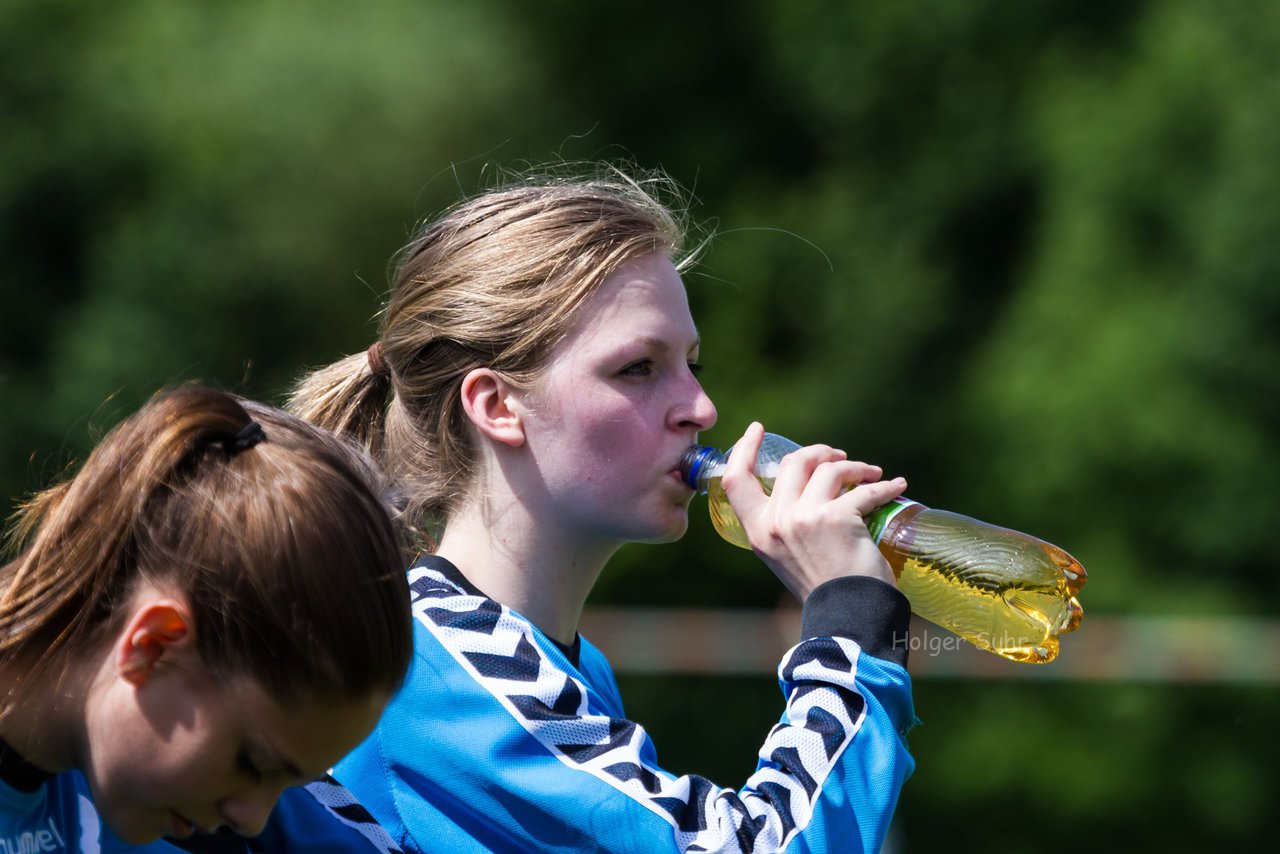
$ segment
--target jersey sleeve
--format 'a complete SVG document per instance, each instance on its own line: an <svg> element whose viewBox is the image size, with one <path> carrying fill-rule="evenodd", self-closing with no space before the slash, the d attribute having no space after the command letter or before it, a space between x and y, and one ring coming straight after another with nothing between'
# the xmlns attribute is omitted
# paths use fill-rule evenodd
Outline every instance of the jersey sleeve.
<svg viewBox="0 0 1280 854"><path fill-rule="evenodd" d="M330 776L304 786L286 790L278 802L263 833L246 841L249 851L264 854L279 854L283 852L307 852L311 854L402 854L401 849L351 793Z"/></svg>
<svg viewBox="0 0 1280 854"><path fill-rule="evenodd" d="M601 684L600 671L580 670L518 614L482 597L455 594L429 584L414 584L417 658L405 690L395 699L373 737L339 765L335 774L356 793L406 850L678 852L737 851L879 851L902 784L914 767L903 736L914 720L910 681L905 669L905 635L895 644L909 614L904 597L890 586L865 579L844 579L816 591L805 608L805 639L785 655L778 672L786 709L761 746L756 771L740 788L724 787L698 775L675 776L659 766L655 745L641 726L622 717L615 684Z"/></svg>

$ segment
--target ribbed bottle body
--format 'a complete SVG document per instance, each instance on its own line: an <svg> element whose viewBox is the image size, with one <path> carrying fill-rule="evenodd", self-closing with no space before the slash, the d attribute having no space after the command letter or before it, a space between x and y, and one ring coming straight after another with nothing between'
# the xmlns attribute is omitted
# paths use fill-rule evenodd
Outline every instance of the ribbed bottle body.
<svg viewBox="0 0 1280 854"><path fill-rule="evenodd" d="M890 520L878 542L914 612L975 644L1012 660L1037 663L1052 661L1058 654L1060 633L1075 630L1084 614L1076 596L1087 577L1081 565L1064 550L1029 535L993 525L949 511L922 507L897 526Z"/></svg>

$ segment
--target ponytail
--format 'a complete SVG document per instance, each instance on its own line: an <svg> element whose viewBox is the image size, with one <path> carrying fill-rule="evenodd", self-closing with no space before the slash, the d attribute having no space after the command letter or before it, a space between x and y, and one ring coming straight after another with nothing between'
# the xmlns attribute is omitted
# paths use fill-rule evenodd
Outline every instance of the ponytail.
<svg viewBox="0 0 1280 854"><path fill-rule="evenodd" d="M203 455L229 455L235 435L250 422L247 413L231 397L190 387L161 399L115 430L93 452L75 479L35 496L19 510L16 529L21 540L32 540L19 559L5 569L4 587L0 594L0 653L7 655L31 648L49 657L102 623L102 617L124 593L135 569L139 521L148 507Z"/></svg>
<svg viewBox="0 0 1280 854"><path fill-rule="evenodd" d="M407 668L410 652L407 588L403 573L405 547L388 508L391 496L372 462L353 447L281 411L193 385L159 395L105 437L72 480L37 495L20 509L12 535L22 551L0 571L0 657L22 662L28 675L87 649L114 627L138 582L170 586L190 601L201 658L212 668L250 674L277 692L358 698L375 687L394 691Z"/></svg>
<svg viewBox="0 0 1280 854"><path fill-rule="evenodd" d="M402 412L397 420L393 373L382 353L382 341L377 341L365 352L348 356L304 376L292 389L286 405L293 415L360 446L387 472L398 471L406 499L400 525L416 551L431 551L435 543L429 529L439 515L433 506L424 508L420 498L428 487L413 475L417 466L404 467L388 456L388 433L406 432L396 429L393 422L405 420ZM440 481L436 488L445 488L448 484Z"/></svg>
<svg viewBox="0 0 1280 854"><path fill-rule="evenodd" d="M346 357L305 377L291 392L287 408L297 416L317 426L352 440L378 459L382 448L382 428L391 391L391 374L381 356L380 342L376 342L368 352Z"/></svg>

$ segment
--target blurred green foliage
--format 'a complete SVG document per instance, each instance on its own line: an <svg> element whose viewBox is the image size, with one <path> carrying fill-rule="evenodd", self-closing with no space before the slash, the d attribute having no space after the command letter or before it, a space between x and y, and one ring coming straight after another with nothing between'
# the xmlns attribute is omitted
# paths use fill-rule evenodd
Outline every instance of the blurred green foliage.
<svg viewBox="0 0 1280 854"><path fill-rule="evenodd" d="M344 3L0 1L0 300L1 486L14 499L48 481L155 388L194 377L276 401L295 375L370 343L389 258L420 219L493 182L496 169L552 160L611 159L664 167L693 194L692 215L719 230L704 262L687 280L705 343L706 383L722 414L708 440L729 444L752 417L800 441L829 441L908 477L916 499L1033 532L1071 549L1092 574L1083 598L1088 613L1277 615L1280 399L1280 240L1279 7L1250 3L738 2L669 5L373 0ZM1275 832L1276 778L1257 750L1278 710L1265 690L1027 684L918 686L917 776L906 786L895 843L902 850L1063 850L1131 835L1172 850L1258 841ZM599 585L596 602L773 606L781 590L749 554L719 544L695 506L692 534L676 546L626 548ZM670 700L691 686L635 677L627 692L674 769L696 759L736 779L750 770L759 721L729 729ZM727 679L704 684L701 708L766 689ZM739 765L722 768L704 746L730 736L743 744ZM772 692L756 709L767 721L777 710Z"/></svg>

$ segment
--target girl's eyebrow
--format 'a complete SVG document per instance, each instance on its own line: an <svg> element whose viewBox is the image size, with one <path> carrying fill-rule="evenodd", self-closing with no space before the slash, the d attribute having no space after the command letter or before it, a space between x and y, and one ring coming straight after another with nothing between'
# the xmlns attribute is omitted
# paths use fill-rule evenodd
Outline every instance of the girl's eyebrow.
<svg viewBox="0 0 1280 854"><path fill-rule="evenodd" d="M634 343L645 344L663 352L667 351L672 348L669 343L664 339L646 335L632 340L630 343ZM689 349L692 350L697 350L701 348L701 337L696 335Z"/></svg>

